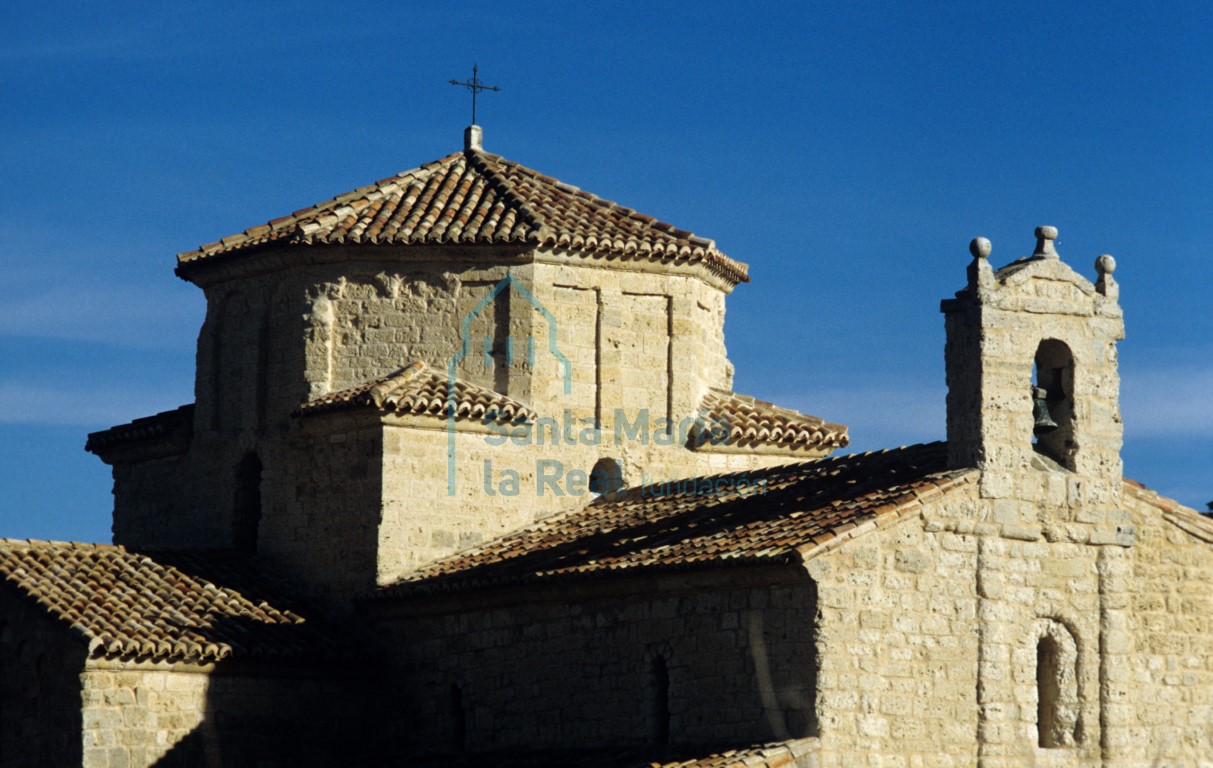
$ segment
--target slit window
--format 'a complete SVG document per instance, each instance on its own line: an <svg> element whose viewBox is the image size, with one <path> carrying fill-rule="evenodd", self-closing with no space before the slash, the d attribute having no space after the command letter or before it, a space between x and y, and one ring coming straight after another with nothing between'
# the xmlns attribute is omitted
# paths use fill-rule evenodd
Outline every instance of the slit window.
<svg viewBox="0 0 1213 768"><path fill-rule="evenodd" d="M467 742L467 718L462 689L458 684L452 684L450 688L450 716L452 725L451 736L451 746L454 751L461 752L466 750Z"/></svg>
<svg viewBox="0 0 1213 768"><path fill-rule="evenodd" d="M255 454L249 454L237 466L234 475L234 483L235 495L233 509L233 544L236 550L246 554L256 554L258 533L261 516L261 493L262 463Z"/></svg>
<svg viewBox="0 0 1213 768"><path fill-rule="evenodd" d="M652 710L653 742L660 745L670 744L670 680L668 664L665 658L661 655L653 657L652 668Z"/></svg>

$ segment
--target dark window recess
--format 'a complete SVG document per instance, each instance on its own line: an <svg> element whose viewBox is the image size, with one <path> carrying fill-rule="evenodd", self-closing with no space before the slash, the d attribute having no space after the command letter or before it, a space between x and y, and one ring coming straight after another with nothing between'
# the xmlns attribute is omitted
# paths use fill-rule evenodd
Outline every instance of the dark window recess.
<svg viewBox="0 0 1213 768"><path fill-rule="evenodd" d="M249 554L256 554L258 532L261 516L261 491L262 463L255 454L248 454L238 465L235 471L234 482L235 493L233 511L233 545L238 551Z"/></svg>
<svg viewBox="0 0 1213 768"><path fill-rule="evenodd" d="M609 495L623 489L622 467L619 461L609 458L602 458L591 469L589 480L589 489L591 493L599 495Z"/></svg>
<svg viewBox="0 0 1213 768"><path fill-rule="evenodd" d="M466 709L464 704L462 688L457 684L452 684L450 688L450 714L452 726L451 735L451 748L459 752L465 751L467 746L467 722Z"/></svg>
<svg viewBox="0 0 1213 768"><path fill-rule="evenodd" d="M667 660L661 656L655 656L652 663L653 701L652 699L653 737L655 743L661 745L670 744L670 680Z"/></svg>

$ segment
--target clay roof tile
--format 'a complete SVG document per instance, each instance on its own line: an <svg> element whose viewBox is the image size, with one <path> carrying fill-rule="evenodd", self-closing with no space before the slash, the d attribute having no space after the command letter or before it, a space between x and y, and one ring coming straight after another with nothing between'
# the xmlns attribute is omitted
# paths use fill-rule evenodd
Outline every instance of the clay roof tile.
<svg viewBox="0 0 1213 768"><path fill-rule="evenodd" d="M300 406L296 414L303 415L341 409L369 407L396 414L428 415L446 418L451 384L454 385L454 415L457 420L489 421L504 424L532 421L536 418L535 412L521 402L458 378L451 382L446 374L430 368L423 361L414 361L393 374L323 396Z"/></svg>
<svg viewBox="0 0 1213 768"><path fill-rule="evenodd" d="M822 419L736 393L712 390L701 400L698 421L693 436L695 448L704 449L728 447L773 446L802 450L806 449L830 451L850 444L846 426L825 423Z"/></svg>
<svg viewBox="0 0 1213 768"><path fill-rule="evenodd" d="M748 281L747 268L719 251L713 241L599 197L496 155L480 152L457 153L344 194L177 256L181 268L223 257L233 256L270 243L307 244L395 244L436 243L549 245L569 250L601 251L615 257L650 258L677 255L680 259L704 264L711 271L733 282Z"/></svg>
<svg viewBox="0 0 1213 768"><path fill-rule="evenodd" d="M279 654L289 646L291 655L317 657L348 657L356 647L351 634L317 615L305 622L285 606L297 604L281 585L246 559L227 553L163 553L153 556L110 545L0 539L0 573L7 588L16 590L87 641L90 655L189 660L226 657L234 653L250 657ZM230 585L212 582L212 578L233 580Z"/></svg>
<svg viewBox="0 0 1213 768"><path fill-rule="evenodd" d="M829 542L848 530L856 534L878 517L894 514L906 505L918 505L915 491L957 473L946 469L946 443L933 443L886 451L837 457L716 476L678 479L628 489L570 512L550 517L528 528L426 566L379 593L385 597L467 588L471 585L514 582L643 568L677 568L696 563L755 562L784 562L798 559L803 547Z"/></svg>

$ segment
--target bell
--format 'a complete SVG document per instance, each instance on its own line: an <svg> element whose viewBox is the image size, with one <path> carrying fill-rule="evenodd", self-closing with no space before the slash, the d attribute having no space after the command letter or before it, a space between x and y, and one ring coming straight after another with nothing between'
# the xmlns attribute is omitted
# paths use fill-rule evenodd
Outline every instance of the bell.
<svg viewBox="0 0 1213 768"><path fill-rule="evenodd" d="M1033 432L1037 437L1051 432L1057 429L1059 425L1052 418L1046 401L1048 392L1044 389L1036 386L1033 390L1033 405L1034 427Z"/></svg>

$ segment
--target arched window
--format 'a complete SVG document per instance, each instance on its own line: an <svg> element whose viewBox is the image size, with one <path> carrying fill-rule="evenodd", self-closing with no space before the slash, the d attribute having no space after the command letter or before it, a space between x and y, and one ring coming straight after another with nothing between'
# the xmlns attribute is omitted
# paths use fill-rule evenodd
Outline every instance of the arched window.
<svg viewBox="0 0 1213 768"><path fill-rule="evenodd" d="M234 494L233 513L233 545L236 550L248 554L256 554L258 532L261 516L261 491L262 463L256 454L250 453L243 458L235 469L233 481Z"/></svg>
<svg viewBox="0 0 1213 768"><path fill-rule="evenodd" d="M1070 470L1074 469L1074 455L1077 449L1074 432L1074 362L1070 349L1062 342L1055 339L1045 339L1038 347L1034 360L1035 380L1032 386L1034 425L1034 449Z"/></svg>
<svg viewBox="0 0 1213 768"><path fill-rule="evenodd" d="M670 743L670 681L668 663L664 656L655 655L652 662L652 716L653 738L654 743L661 745L666 745Z"/></svg>
<svg viewBox="0 0 1213 768"><path fill-rule="evenodd" d="M1048 748L1054 748L1060 746L1056 727L1060 694L1059 679L1059 651L1056 641L1048 634L1038 640L1036 655L1036 676L1038 696L1037 717L1038 746Z"/></svg>
<svg viewBox="0 0 1213 768"><path fill-rule="evenodd" d="M1059 748L1073 746L1081 740L1077 673L1078 655L1074 637L1064 625L1054 620L1045 620L1038 628L1035 647L1037 705L1036 709L1037 745L1043 748Z"/></svg>
<svg viewBox="0 0 1213 768"><path fill-rule="evenodd" d="M623 489L622 467L619 461L609 458L602 458L592 468L589 479L589 492L598 495L609 495Z"/></svg>

